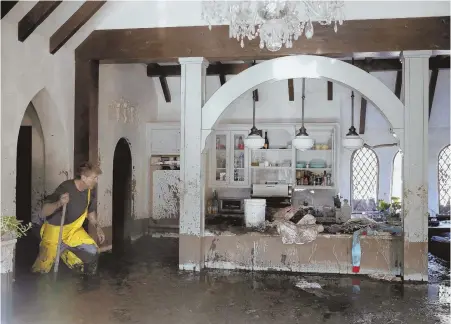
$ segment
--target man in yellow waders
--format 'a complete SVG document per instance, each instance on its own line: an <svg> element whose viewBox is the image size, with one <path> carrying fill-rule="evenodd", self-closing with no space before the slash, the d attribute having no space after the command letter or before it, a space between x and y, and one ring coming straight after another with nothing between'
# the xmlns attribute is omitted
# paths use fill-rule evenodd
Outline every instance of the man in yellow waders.
<svg viewBox="0 0 451 324"><path fill-rule="evenodd" d="M88 162L84 162L78 169L77 178L65 181L58 186L54 193L45 199L42 209L41 217L46 219L40 230L41 241L39 254L32 268L33 272L48 273L55 262L62 214L62 206L67 203L62 237L61 258L70 269L75 269L86 274L95 274L98 255L98 247L96 243L87 233L82 226L87 217L89 221L96 229L99 242L101 245L105 239L104 234L96 219L96 207L97 201L92 192L98 181L98 176L102 173L100 168Z"/></svg>

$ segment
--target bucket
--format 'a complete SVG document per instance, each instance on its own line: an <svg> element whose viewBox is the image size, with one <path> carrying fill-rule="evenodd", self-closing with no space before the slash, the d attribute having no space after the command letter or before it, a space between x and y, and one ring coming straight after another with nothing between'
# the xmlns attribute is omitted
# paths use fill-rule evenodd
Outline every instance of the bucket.
<svg viewBox="0 0 451 324"><path fill-rule="evenodd" d="M260 227L264 226L265 220L266 199L244 199L244 209L245 223L246 227Z"/></svg>

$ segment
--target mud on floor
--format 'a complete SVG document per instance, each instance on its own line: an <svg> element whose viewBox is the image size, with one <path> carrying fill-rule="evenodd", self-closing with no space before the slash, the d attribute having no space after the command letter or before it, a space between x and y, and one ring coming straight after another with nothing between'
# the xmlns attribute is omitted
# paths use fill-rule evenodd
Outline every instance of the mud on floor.
<svg viewBox="0 0 451 324"><path fill-rule="evenodd" d="M143 237L120 257L108 253L101 256L98 280L86 281L65 271L55 283L47 276L26 276L18 279L15 284L11 323L17 324L28 323L63 323L67 324L96 323L188 323L234 323L310 323L384 323L446 323L449 312L449 277L437 277L430 285L387 283L356 276L338 276L296 275L280 273L259 273L227 271L179 272L177 267L178 257L178 240L173 238L159 238ZM314 291L295 288L300 279L320 284L322 288Z"/></svg>

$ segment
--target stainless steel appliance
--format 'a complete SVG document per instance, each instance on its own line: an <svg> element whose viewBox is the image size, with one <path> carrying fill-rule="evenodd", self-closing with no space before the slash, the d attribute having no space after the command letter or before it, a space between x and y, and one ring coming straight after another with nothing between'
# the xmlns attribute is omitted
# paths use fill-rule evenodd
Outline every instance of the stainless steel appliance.
<svg viewBox="0 0 451 324"><path fill-rule="evenodd" d="M243 214L244 212L244 199L242 198L220 198L219 201L219 213L238 214Z"/></svg>
<svg viewBox="0 0 451 324"><path fill-rule="evenodd" d="M290 184L274 182L268 182L264 184L253 184L252 187L251 198L262 198L266 199L266 206L274 208L282 208L291 205L291 200L292 196L293 188Z"/></svg>

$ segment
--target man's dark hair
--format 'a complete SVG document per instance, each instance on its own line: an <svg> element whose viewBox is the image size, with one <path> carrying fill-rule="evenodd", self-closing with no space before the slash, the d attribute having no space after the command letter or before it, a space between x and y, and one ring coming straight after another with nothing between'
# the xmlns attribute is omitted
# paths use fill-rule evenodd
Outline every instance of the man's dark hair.
<svg viewBox="0 0 451 324"><path fill-rule="evenodd" d="M80 179L82 175L87 176L91 175L93 173L97 174L95 175L100 175L103 173L102 172L99 166L90 162L82 162L77 169L76 176L77 179Z"/></svg>

